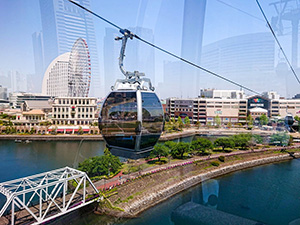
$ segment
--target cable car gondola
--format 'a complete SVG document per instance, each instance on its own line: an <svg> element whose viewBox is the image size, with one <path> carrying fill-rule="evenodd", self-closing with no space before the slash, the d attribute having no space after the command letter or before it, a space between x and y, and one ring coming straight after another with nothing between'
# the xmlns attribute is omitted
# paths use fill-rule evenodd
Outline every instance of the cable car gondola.
<svg viewBox="0 0 300 225"><path fill-rule="evenodd" d="M286 128L289 130L287 131L291 131L291 128L294 123L294 119L292 114L290 113L288 113L285 118L284 120Z"/></svg>
<svg viewBox="0 0 300 225"><path fill-rule="evenodd" d="M160 101L154 91L154 89L149 78L140 78L145 75L137 71L131 72L125 71L123 67L123 62L126 44L128 37L132 39L133 35L129 30L121 30L121 34L125 35L121 38L116 38L116 40L122 40L122 47L120 53L119 64L121 72L125 75L125 79L118 79L110 92L104 101L99 117L99 128L107 146L113 154L127 158L133 158L135 159L148 156L150 151L151 151L158 140L163 130L164 116L163 109Z"/></svg>

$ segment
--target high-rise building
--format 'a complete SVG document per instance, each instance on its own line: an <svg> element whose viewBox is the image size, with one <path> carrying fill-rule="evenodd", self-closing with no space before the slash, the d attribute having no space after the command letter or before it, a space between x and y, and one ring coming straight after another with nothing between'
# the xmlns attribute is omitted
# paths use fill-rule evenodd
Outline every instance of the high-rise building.
<svg viewBox="0 0 300 225"><path fill-rule="evenodd" d="M44 72L44 63L43 44L43 39L42 32L36 32L32 34L33 48L34 53L35 69L35 73L32 77L32 81L33 79L34 81L30 87L31 90L29 90L27 91L34 92L41 92L42 80Z"/></svg>
<svg viewBox="0 0 300 225"><path fill-rule="evenodd" d="M70 51L74 42L80 37L85 39L90 49L92 75L91 76L91 95L95 96L99 96L103 95L103 90L100 89L100 81L99 64L97 51L96 40L93 22L91 15L87 12L66 0L40 0L40 5L43 33L44 54L45 66L48 66L57 56ZM90 8L90 0L78 0L77 2L81 5L87 8Z"/></svg>
<svg viewBox="0 0 300 225"><path fill-rule="evenodd" d="M125 54L126 56L124 60L125 69L129 71L138 71L144 73L146 78L150 78L151 81L154 86L155 84L155 63L154 48L152 48L148 46L136 39L132 39L134 40L128 40L127 43L126 50ZM129 30L146 40L152 43L154 43L154 39L153 30L151 29L140 27L131 27L133 28L129 28Z"/></svg>
<svg viewBox="0 0 300 225"><path fill-rule="evenodd" d="M180 71L182 62L178 61L164 61L163 68L163 83L159 83L159 84L156 89L156 91L160 98L167 98L171 96L176 97L181 97L182 93L180 87L181 86L180 81Z"/></svg>
<svg viewBox="0 0 300 225"><path fill-rule="evenodd" d="M120 36L120 34L116 29L112 28L106 28L105 31L103 50L103 54L104 66L105 88L105 93L108 94L111 90L111 86L114 86L116 79L124 78L119 68L118 62L119 54L120 56L121 41L115 41L115 37ZM126 61L125 64L125 69L126 67Z"/></svg>
<svg viewBox="0 0 300 225"><path fill-rule="evenodd" d="M51 62L46 71L43 79L42 90L42 94L45 95L56 96L65 97L63 96L68 96L68 82L69 68L69 64L70 52L65 53L59 56Z"/></svg>
<svg viewBox="0 0 300 225"><path fill-rule="evenodd" d="M266 32L267 33L254 33L236 36L228 38L203 46L202 52L201 65L205 68L252 89L260 92L265 91L277 90L281 93L285 93L285 86L284 77L280 77L276 75L274 66L275 62L275 44L274 39L271 34ZM236 86L232 85L231 86L217 78L209 74L202 72L201 79L201 83L202 87L220 89L224 88L224 84L229 88L236 88Z"/></svg>
<svg viewBox="0 0 300 225"><path fill-rule="evenodd" d="M0 85L0 99L5 100L7 100L7 96L8 98L7 93L7 88Z"/></svg>
<svg viewBox="0 0 300 225"><path fill-rule="evenodd" d="M183 27L182 34L181 57L199 65L201 60L202 44L204 24L206 5L206 0L185 0L184 4ZM200 71L186 64L182 64L181 66L180 83L181 95L188 97L193 97L199 95L200 83Z"/></svg>
<svg viewBox="0 0 300 225"><path fill-rule="evenodd" d="M10 70L8 73L8 76L11 80L11 92L26 92L27 90L27 77L22 74L18 71L14 70Z"/></svg>

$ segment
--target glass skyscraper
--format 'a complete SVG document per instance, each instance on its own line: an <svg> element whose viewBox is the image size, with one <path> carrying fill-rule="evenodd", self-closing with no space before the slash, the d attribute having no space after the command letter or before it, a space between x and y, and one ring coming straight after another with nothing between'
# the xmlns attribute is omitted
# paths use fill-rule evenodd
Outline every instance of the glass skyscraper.
<svg viewBox="0 0 300 225"><path fill-rule="evenodd" d="M43 33L44 57L45 67L47 68L51 61L63 53L70 52L73 44L80 37L86 40L90 50L92 75L91 82L91 87L90 96L100 97L105 93L100 87L100 79L99 64L94 27L92 18L90 14L66 0L40 0L40 7L42 23ZM90 9L90 0L77 0L76 2L85 7Z"/></svg>

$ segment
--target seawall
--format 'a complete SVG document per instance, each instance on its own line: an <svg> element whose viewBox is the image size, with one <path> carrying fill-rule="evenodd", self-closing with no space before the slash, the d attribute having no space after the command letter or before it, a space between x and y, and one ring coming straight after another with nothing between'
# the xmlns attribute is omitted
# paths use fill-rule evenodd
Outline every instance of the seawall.
<svg viewBox="0 0 300 225"><path fill-rule="evenodd" d="M111 213L115 216L126 217L134 217L143 211L163 201L180 192L207 180L225 175L234 172L249 168L272 163L288 160L293 158L287 154L282 154L274 156L267 156L263 158L245 161L236 163L232 165L226 165L215 168L208 171L201 171L197 174L189 177L159 190L153 187L153 191L148 193L141 198L134 199L124 206L123 205L124 212L115 212ZM294 156L296 158L300 158L300 153L295 153Z"/></svg>
<svg viewBox="0 0 300 225"><path fill-rule="evenodd" d="M188 137L196 135L207 136L228 136L237 134L242 133L257 134L263 136L271 135L275 132L269 131L264 131L258 130L250 131L242 129L237 129L239 130L234 129L228 130L230 129L188 129L181 132L177 132L164 134L160 137L159 141L165 141ZM49 135L51 134L43 135L30 135L28 134L24 135L20 135L12 134L14 135L0 134L0 140L19 140L23 141L27 140L34 141L74 141L72 140L78 141L82 140L89 141L100 141L104 140L101 134L95 135L77 135L65 134Z"/></svg>

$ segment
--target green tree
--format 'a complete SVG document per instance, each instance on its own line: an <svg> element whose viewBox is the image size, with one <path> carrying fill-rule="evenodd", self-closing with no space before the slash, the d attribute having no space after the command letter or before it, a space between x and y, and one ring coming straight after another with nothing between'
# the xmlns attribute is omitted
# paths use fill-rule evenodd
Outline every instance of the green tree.
<svg viewBox="0 0 300 225"><path fill-rule="evenodd" d="M253 119L251 115L249 114L247 117L246 121L248 126L248 127L252 127L253 125L254 120Z"/></svg>
<svg viewBox="0 0 300 225"><path fill-rule="evenodd" d="M178 158L182 159L184 154L185 153L189 152L190 148L190 147L189 143L181 142L177 143L171 150L171 154L173 158Z"/></svg>
<svg viewBox="0 0 300 225"><path fill-rule="evenodd" d="M192 141L191 145L191 149L194 151L198 152L199 153L207 153L207 151L205 150L212 149L213 147L213 145L211 141L207 139L203 138L197 138L196 140Z"/></svg>
<svg viewBox="0 0 300 225"><path fill-rule="evenodd" d="M215 118L215 123L217 127L220 127L221 123L221 120L218 114Z"/></svg>
<svg viewBox="0 0 300 225"><path fill-rule="evenodd" d="M180 116L178 116L177 121L178 127L181 131L182 130L184 125L182 120Z"/></svg>
<svg viewBox="0 0 300 225"><path fill-rule="evenodd" d="M151 156L153 157L157 157L158 159L159 162L161 158L162 157L167 157L169 153L169 151L168 147L163 144L159 143L155 145L153 150L150 153Z"/></svg>
<svg viewBox="0 0 300 225"><path fill-rule="evenodd" d="M79 127L78 132L79 135L81 135L85 132L83 132L83 129L80 125Z"/></svg>
<svg viewBox="0 0 300 225"><path fill-rule="evenodd" d="M261 125L267 125L268 123L268 117L264 114L260 116L259 119Z"/></svg>
<svg viewBox="0 0 300 225"><path fill-rule="evenodd" d="M169 152L171 152L171 150L178 144L176 142L172 141L168 141L163 144L169 149Z"/></svg>
<svg viewBox="0 0 300 225"><path fill-rule="evenodd" d="M254 140L256 144L262 144L263 143L263 139L260 135L254 134L253 133L252 137Z"/></svg>
<svg viewBox="0 0 300 225"><path fill-rule="evenodd" d="M87 175L91 177L104 175L108 175L111 173L109 172L115 173L121 168L122 164L119 159L119 158L109 153L110 154L105 155L92 157L85 160L81 163L79 163L78 169L87 173Z"/></svg>
<svg viewBox="0 0 300 225"><path fill-rule="evenodd" d="M249 147L251 138L251 134L237 134L239 135L234 135L231 137L234 143L235 147L238 147L242 149L247 149L245 148Z"/></svg>
<svg viewBox="0 0 300 225"><path fill-rule="evenodd" d="M228 122L227 125L228 128L231 128L232 127L232 123L230 122Z"/></svg>
<svg viewBox="0 0 300 225"><path fill-rule="evenodd" d="M221 138L216 139L214 143L215 146L218 147L222 147L222 149L224 152L225 148L233 148L235 146L232 138L225 137L221 137Z"/></svg>
<svg viewBox="0 0 300 225"><path fill-rule="evenodd" d="M106 147L104 150L104 155L110 155L111 154L110 150Z"/></svg>
<svg viewBox="0 0 300 225"><path fill-rule="evenodd" d="M284 132L280 132L282 133L277 133L270 136L270 144L274 145L283 146L287 146L289 143L290 136L286 133Z"/></svg>
<svg viewBox="0 0 300 225"><path fill-rule="evenodd" d="M188 116L187 116L184 118L184 122L186 127L190 127L191 125L190 124L190 120Z"/></svg>

